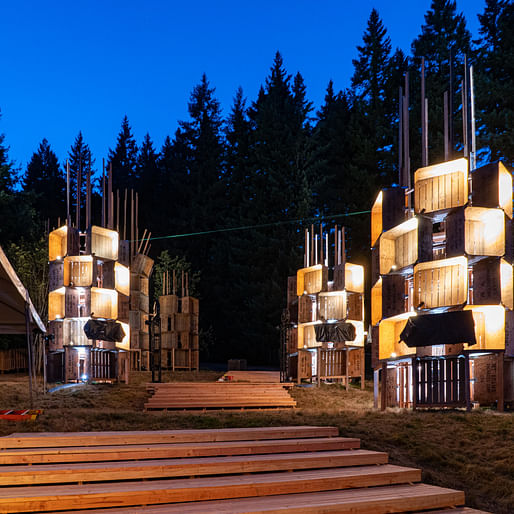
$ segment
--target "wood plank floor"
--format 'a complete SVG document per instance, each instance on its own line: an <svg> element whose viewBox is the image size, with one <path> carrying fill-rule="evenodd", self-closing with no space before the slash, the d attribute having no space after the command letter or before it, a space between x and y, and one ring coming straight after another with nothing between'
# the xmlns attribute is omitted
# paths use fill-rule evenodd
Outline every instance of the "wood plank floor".
<svg viewBox="0 0 514 514"><path fill-rule="evenodd" d="M220 409L283 408L292 408L296 406L296 402L290 395L287 387L279 383L259 382L254 383L236 382L212 382L200 383L196 382L184 383L157 383L147 384L147 389L151 396L145 404L145 410L174 410L197 409Z"/></svg>
<svg viewBox="0 0 514 514"><path fill-rule="evenodd" d="M462 492L420 484L421 470L390 465L386 453L359 449L359 439L339 437L335 427L274 427L258 429L192 430L181 431L14 434L0 440L0 477L0 512L81 512L215 513L286 512L297 513L368 512L372 513L418 511L464 507L464 496Z"/></svg>

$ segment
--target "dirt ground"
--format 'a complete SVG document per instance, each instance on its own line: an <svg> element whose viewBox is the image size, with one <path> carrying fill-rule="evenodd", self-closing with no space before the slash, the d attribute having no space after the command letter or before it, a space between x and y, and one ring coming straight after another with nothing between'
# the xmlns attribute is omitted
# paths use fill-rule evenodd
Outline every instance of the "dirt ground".
<svg viewBox="0 0 514 514"><path fill-rule="evenodd" d="M132 375L130 384L88 384L44 394L40 392L34 395L34 408L44 409L43 414L35 422L16 422L0 421L0 436L16 432L49 431L138 430L193 428L211 428L290 425L331 425L339 427L341 436L360 437L363 448L389 452L391 461L396 464L423 468L424 482L462 490L466 492L467 505L501 514L514 513L514 414L481 409L468 413L461 411L404 411L393 408L383 412L373 410L371 383L364 391L354 387L348 391L336 384L294 388L291 393L297 401L298 409L278 410L142 412L147 395L144 384L149 381L149 373L140 372ZM29 408L28 381L25 376L0 374L0 408ZM164 373L164 381L215 381L221 373L201 371L197 373Z"/></svg>

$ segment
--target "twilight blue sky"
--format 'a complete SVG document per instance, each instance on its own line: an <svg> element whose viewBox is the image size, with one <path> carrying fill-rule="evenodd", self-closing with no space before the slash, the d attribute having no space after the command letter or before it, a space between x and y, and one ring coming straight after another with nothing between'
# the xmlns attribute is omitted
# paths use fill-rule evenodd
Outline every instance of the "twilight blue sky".
<svg viewBox="0 0 514 514"><path fill-rule="evenodd" d="M166 135L174 133L178 120L187 119L187 103L191 90L205 71L226 115L229 111L236 88L241 85L249 102L253 101L270 68L276 50L282 52L288 73L302 72L309 97L317 108L322 103L328 79L333 79L337 90L349 86L355 58L371 9L377 8L394 46L409 52L411 42L419 33L431 0L280 0L255 2L230 0L183 2L172 0L88 0L0 0L0 47L2 51L0 89L0 132L5 134L11 160L24 167L45 136L62 162L79 129L92 149L98 167L110 148L114 147L122 118L126 113L138 142L148 131L159 150ZM478 38L477 14L483 11L486 0L457 0L458 10L464 12L473 37Z"/></svg>

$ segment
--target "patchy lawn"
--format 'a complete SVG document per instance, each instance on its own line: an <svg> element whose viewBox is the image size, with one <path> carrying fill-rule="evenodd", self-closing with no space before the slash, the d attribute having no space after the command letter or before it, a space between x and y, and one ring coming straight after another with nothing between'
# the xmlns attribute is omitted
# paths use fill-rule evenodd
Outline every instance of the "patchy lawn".
<svg viewBox="0 0 514 514"><path fill-rule="evenodd" d="M15 432L42 431L138 430L192 428L212 428L306 424L339 426L341 435L361 438L363 448L387 451L393 463L422 468L424 482L466 491L467 505L501 514L514 512L514 413L501 414L491 410L478 410L468 413L461 411L403 411L391 409L383 412L373 410L372 390L351 388L348 392L339 385L294 388L292 392L299 406L296 410L178 412L174 413L143 412L143 405L147 397L144 385L149 379L149 373L136 373L130 385L85 385L61 390L47 395L37 394L33 408L43 408L44 412L37 421L20 423L0 421L0 436ZM0 375L0 408L28 408L27 378L13 375ZM215 381L221 373L202 371L198 373L179 372L162 374L165 381Z"/></svg>

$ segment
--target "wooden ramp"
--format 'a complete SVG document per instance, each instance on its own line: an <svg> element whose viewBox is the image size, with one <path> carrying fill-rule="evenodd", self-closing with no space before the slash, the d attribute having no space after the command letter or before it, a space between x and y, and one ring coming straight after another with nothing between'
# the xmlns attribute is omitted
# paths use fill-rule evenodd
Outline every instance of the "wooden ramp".
<svg viewBox="0 0 514 514"><path fill-rule="evenodd" d="M61 512L118 513L123 512L168 513L330 513L340 512L365 513L406 512L453 508L464 505L464 494L458 491L420 484L421 470L389 465L387 453L362 450L358 439L339 437L336 427L300 427L140 432L117 432L14 434L0 439L0 512ZM460 509L451 512L473 512Z"/></svg>
<svg viewBox="0 0 514 514"><path fill-rule="evenodd" d="M296 402L290 395L287 389L280 383L208 382L203 383L197 382L178 382L176 383L157 383L147 384L147 389L152 395L145 405L145 410L212 409L254 409L277 408L292 408L296 406Z"/></svg>

